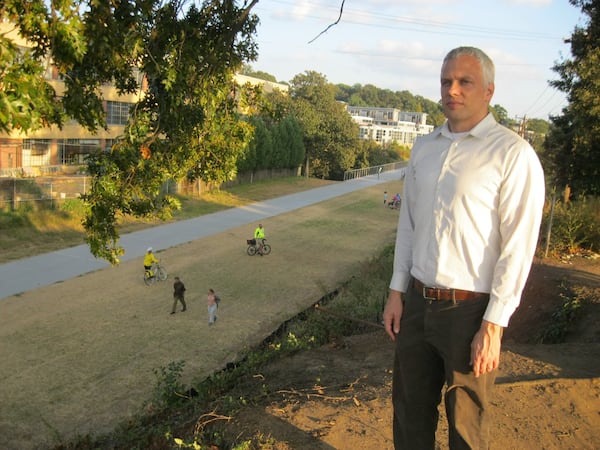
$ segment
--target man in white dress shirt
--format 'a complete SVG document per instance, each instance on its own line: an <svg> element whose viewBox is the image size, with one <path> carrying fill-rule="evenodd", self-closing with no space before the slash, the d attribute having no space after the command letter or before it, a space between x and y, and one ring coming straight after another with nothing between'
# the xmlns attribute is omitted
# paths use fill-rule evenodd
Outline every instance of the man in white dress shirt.
<svg viewBox="0 0 600 450"><path fill-rule="evenodd" d="M396 343L393 384L394 440L396 449L434 449L438 415L437 409L443 391L448 420L450 449L485 449L489 447L489 404L499 362L502 332L519 303L535 251L545 197L543 172L536 154L529 144L515 133L498 124L488 109L494 90L494 65L488 56L476 47L460 47L449 52L443 62L441 72L441 98L447 121L428 135L418 139L413 148L406 172L395 250L394 269L384 315L385 330Z"/></svg>

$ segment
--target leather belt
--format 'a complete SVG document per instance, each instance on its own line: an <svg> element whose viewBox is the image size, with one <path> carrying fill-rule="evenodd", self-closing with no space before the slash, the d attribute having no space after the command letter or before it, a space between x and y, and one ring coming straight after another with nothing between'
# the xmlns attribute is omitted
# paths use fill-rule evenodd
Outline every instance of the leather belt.
<svg viewBox="0 0 600 450"><path fill-rule="evenodd" d="M448 289L425 286L421 281L415 278L413 281L413 287L422 294L424 299L432 301L463 301L480 299L485 297L489 297L489 294L485 293L469 291L458 289Z"/></svg>

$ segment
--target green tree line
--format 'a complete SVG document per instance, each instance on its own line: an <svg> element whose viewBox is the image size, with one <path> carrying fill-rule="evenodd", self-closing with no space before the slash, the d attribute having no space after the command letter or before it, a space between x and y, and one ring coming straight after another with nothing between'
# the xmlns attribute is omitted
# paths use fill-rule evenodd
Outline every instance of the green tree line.
<svg viewBox="0 0 600 450"><path fill-rule="evenodd" d="M249 118L249 122L253 127L253 135L246 150L237 160L237 171L242 172L254 172L269 169L293 169L298 167L304 162L305 154L302 129L299 122L292 116L288 116L277 121L269 120L269 116L261 115L254 115Z"/></svg>

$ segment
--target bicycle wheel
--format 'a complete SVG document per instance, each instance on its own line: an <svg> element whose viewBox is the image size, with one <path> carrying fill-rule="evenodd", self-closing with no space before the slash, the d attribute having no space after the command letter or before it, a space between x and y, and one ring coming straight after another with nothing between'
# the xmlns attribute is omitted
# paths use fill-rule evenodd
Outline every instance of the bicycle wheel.
<svg viewBox="0 0 600 450"><path fill-rule="evenodd" d="M256 246L250 245L249 245L247 249L247 253L250 257L251 256L255 255L257 250Z"/></svg>
<svg viewBox="0 0 600 450"><path fill-rule="evenodd" d="M156 276L160 281L164 281L167 279L168 275L168 274L165 268L161 266L158 266L156 270Z"/></svg>
<svg viewBox="0 0 600 450"><path fill-rule="evenodd" d="M155 281L155 277L151 277L149 271L145 270L144 273L143 279L145 284L148 285L150 285L154 283Z"/></svg>
<svg viewBox="0 0 600 450"><path fill-rule="evenodd" d="M262 249L263 255L267 255L270 254L271 250L271 246L268 244L263 244L263 248Z"/></svg>

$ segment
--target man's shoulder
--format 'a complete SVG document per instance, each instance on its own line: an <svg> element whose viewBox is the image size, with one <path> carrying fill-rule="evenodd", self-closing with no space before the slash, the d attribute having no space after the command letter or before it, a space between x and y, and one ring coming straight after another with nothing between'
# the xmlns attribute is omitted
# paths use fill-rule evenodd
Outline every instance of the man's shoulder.
<svg viewBox="0 0 600 450"><path fill-rule="evenodd" d="M497 151L503 152L507 155L520 155L531 153L535 154L535 151L528 141L519 135L519 134L503 125L497 123L496 126L491 129L486 137L492 147L496 147Z"/></svg>

